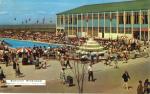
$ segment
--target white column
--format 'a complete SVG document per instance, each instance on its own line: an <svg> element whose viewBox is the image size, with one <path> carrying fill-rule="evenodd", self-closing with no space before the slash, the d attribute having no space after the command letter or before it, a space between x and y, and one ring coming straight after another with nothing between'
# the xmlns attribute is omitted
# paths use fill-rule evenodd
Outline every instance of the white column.
<svg viewBox="0 0 150 94"><path fill-rule="evenodd" d="M74 35L73 30L74 29L73 26L73 13L71 17L72 17L72 31L71 35Z"/></svg>
<svg viewBox="0 0 150 94"><path fill-rule="evenodd" d="M99 26L100 28L99 24L100 26L100 21L99 20L100 20L99 16L100 14L98 12L98 35L99 35ZM99 37L99 36L98 36L98 37Z"/></svg>
<svg viewBox="0 0 150 94"><path fill-rule="evenodd" d="M111 21L112 23L112 19L111 16L112 18L112 13L110 11L110 27L109 38L113 39L112 38L112 26Z"/></svg>
<svg viewBox="0 0 150 94"><path fill-rule="evenodd" d="M62 31L66 33L65 30L65 15L63 15L63 23L62 27L63 25L63 30L65 31Z"/></svg>
<svg viewBox="0 0 150 94"><path fill-rule="evenodd" d="M117 24L116 28L117 32L117 36L118 36L119 24L119 12L117 10L116 17L117 22L116 26Z"/></svg>
<svg viewBox="0 0 150 94"><path fill-rule="evenodd" d="M90 20L88 19L90 18L87 19L88 15L88 14L87 12L86 18L86 23L87 27L86 36L88 36L88 31L89 33L88 28L88 24L87 20Z"/></svg>
<svg viewBox="0 0 150 94"><path fill-rule="evenodd" d="M92 39L94 37L93 34L93 12L92 15Z"/></svg>
<svg viewBox="0 0 150 94"><path fill-rule="evenodd" d="M58 25L57 26L58 21L57 23L58 19L57 21L58 16L57 14L56 19L56 37L58 34L57 28L59 27L57 27Z"/></svg>
<svg viewBox="0 0 150 94"><path fill-rule="evenodd" d="M125 27L126 23L126 12L124 10L124 36L126 33L126 25Z"/></svg>
<svg viewBox="0 0 150 94"><path fill-rule="evenodd" d="M60 33L62 28L61 23L62 23L61 20L62 15L60 15L59 18L59 25L60 29L59 27L59 31Z"/></svg>
<svg viewBox="0 0 150 94"><path fill-rule="evenodd" d="M150 35L149 31L150 33L150 10L148 8L148 42L150 40L149 36L150 37L149 33Z"/></svg>
<svg viewBox="0 0 150 94"><path fill-rule="evenodd" d="M83 20L83 14L81 12L81 34L83 34L83 23L84 25Z"/></svg>
<svg viewBox="0 0 150 94"><path fill-rule="evenodd" d="M104 13L104 33L105 35L105 11ZM106 36L104 36L104 37L105 37Z"/></svg>
<svg viewBox="0 0 150 94"><path fill-rule="evenodd" d="M133 12L132 10L131 15L131 32L133 39L134 37L134 36L133 33L134 35L133 30L134 18Z"/></svg>
<svg viewBox="0 0 150 94"><path fill-rule="evenodd" d="M68 36L69 34L69 13L68 15Z"/></svg>
<svg viewBox="0 0 150 94"><path fill-rule="evenodd" d="M76 14L77 18L76 21L77 19L76 23L77 21L77 27L76 25L77 30L76 34L79 38L79 34L78 31L79 33L78 28L78 14Z"/></svg>
<svg viewBox="0 0 150 94"><path fill-rule="evenodd" d="M140 41L141 39L141 30L142 28L141 23L142 25L141 20L141 9L140 11L140 19L139 17L140 21L139 19L140 25Z"/></svg>

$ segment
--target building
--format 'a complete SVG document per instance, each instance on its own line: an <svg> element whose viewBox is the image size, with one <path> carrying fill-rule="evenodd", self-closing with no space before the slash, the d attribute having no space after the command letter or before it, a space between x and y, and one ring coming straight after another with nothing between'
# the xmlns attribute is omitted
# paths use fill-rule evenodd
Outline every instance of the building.
<svg viewBox="0 0 150 94"><path fill-rule="evenodd" d="M150 0L136 0L134 1L128 1L111 3L99 4L86 5L76 8L66 11L62 12L57 14L56 33L57 34L60 32L67 32L65 33L69 36L68 37L76 36L79 37L93 37L104 38L115 39L119 37L123 37L134 38L142 40L150 40Z"/></svg>
<svg viewBox="0 0 150 94"><path fill-rule="evenodd" d="M10 32L9 31L15 32L24 31L39 32L54 32L55 34L56 30L56 26L53 24L34 24L36 25L32 24L34 25L0 25L0 30L1 34L3 32L8 32L6 31Z"/></svg>

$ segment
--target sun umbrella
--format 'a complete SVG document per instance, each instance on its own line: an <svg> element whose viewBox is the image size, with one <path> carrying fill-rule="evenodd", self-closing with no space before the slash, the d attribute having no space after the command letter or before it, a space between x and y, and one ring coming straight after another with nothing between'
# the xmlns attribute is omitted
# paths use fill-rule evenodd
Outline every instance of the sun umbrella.
<svg viewBox="0 0 150 94"><path fill-rule="evenodd" d="M17 53L30 53L31 51L31 49L27 48L19 48L17 51Z"/></svg>

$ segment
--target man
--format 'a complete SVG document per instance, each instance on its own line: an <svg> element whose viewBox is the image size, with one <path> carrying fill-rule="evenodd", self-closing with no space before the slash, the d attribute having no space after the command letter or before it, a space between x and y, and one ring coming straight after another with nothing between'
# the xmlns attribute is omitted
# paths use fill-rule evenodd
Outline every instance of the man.
<svg viewBox="0 0 150 94"><path fill-rule="evenodd" d="M5 53L4 52L3 59L4 57L4 61L6 65L7 68L9 62L9 58L7 54Z"/></svg>
<svg viewBox="0 0 150 94"><path fill-rule="evenodd" d="M127 71L125 71L122 76L123 80L124 80L123 87L124 88L128 90L128 81L130 78L130 77Z"/></svg>
<svg viewBox="0 0 150 94"><path fill-rule="evenodd" d="M66 79L65 68L62 68L61 72L60 73L60 78L62 81L64 85L66 83Z"/></svg>
<svg viewBox="0 0 150 94"><path fill-rule="evenodd" d="M68 57L65 65L67 69L67 66L71 67L69 68L72 69L71 65L69 61L69 59Z"/></svg>
<svg viewBox="0 0 150 94"><path fill-rule="evenodd" d="M88 81L94 81L93 72L92 65L91 63L88 67Z"/></svg>
<svg viewBox="0 0 150 94"><path fill-rule="evenodd" d="M0 84L4 82L5 74L4 76L3 70L0 65Z"/></svg>
<svg viewBox="0 0 150 94"><path fill-rule="evenodd" d="M139 84L137 88L137 94L145 94L143 92L143 88L142 81L140 79Z"/></svg>

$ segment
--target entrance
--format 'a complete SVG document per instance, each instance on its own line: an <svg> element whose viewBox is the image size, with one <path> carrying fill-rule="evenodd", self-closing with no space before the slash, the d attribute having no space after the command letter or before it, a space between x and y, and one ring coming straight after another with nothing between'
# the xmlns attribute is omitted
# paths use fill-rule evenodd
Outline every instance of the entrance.
<svg viewBox="0 0 150 94"><path fill-rule="evenodd" d="M133 37L136 39L140 39L140 31L134 31L133 33Z"/></svg>
<svg viewBox="0 0 150 94"><path fill-rule="evenodd" d="M104 38L104 31L102 31L102 38Z"/></svg>

